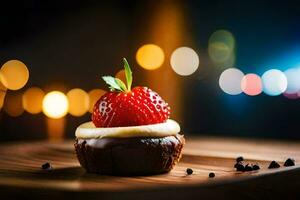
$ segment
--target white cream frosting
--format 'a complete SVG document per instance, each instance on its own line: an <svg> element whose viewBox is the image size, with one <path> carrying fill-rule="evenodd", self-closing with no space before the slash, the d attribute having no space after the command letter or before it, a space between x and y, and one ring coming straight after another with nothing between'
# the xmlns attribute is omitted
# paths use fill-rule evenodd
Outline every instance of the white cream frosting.
<svg viewBox="0 0 300 200"><path fill-rule="evenodd" d="M96 128L92 121L81 124L76 130L75 135L78 138L119 138L142 137L162 137L174 135L178 134L180 131L180 127L179 125L176 121L169 119L166 122L162 123L147 125L136 126L120 127L114 127Z"/></svg>

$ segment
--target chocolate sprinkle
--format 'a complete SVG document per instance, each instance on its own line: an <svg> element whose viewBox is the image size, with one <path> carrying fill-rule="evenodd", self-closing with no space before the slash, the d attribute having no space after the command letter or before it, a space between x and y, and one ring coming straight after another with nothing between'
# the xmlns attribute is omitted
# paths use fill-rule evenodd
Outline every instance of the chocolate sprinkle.
<svg viewBox="0 0 300 200"><path fill-rule="evenodd" d="M295 166L295 160L291 158L289 158L285 161L284 165L285 167L294 166Z"/></svg>
<svg viewBox="0 0 300 200"><path fill-rule="evenodd" d="M270 169L275 168L279 168L280 166L276 161L272 161L269 166L268 168Z"/></svg>
<svg viewBox="0 0 300 200"><path fill-rule="evenodd" d="M241 156L240 156L236 158L236 162L238 163L239 162L244 161L244 158Z"/></svg>
<svg viewBox="0 0 300 200"><path fill-rule="evenodd" d="M214 178L215 177L215 173L211 172L209 174L209 178Z"/></svg>
<svg viewBox="0 0 300 200"><path fill-rule="evenodd" d="M193 170L191 168L187 168L186 171L187 174L189 175L193 174Z"/></svg>
<svg viewBox="0 0 300 200"><path fill-rule="evenodd" d="M244 171L245 169L244 165L241 163L236 163L235 167L237 171Z"/></svg>
<svg viewBox="0 0 300 200"><path fill-rule="evenodd" d="M252 166L251 166L248 164L246 165L244 170L247 171L252 171L253 170Z"/></svg>
<svg viewBox="0 0 300 200"><path fill-rule="evenodd" d="M254 170L259 170L260 169L259 165L255 164L252 166L253 171Z"/></svg>
<svg viewBox="0 0 300 200"><path fill-rule="evenodd" d="M240 164L241 166L242 164L242 162L237 162L236 164L235 162L234 168L238 168Z"/></svg>
<svg viewBox="0 0 300 200"><path fill-rule="evenodd" d="M47 162L43 164L42 163L41 168L44 170L52 170L52 167L49 162Z"/></svg>

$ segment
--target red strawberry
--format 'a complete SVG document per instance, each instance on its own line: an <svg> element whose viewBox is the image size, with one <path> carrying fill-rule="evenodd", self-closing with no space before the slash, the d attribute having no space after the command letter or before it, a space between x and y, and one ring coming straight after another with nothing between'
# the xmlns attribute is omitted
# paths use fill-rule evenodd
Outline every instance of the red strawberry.
<svg viewBox="0 0 300 200"><path fill-rule="evenodd" d="M93 112L92 119L96 127L112 127L133 126L153 124L164 122L169 118L170 109L167 103L156 93L149 89L145 87L135 87L129 92L108 92L99 99L95 105Z"/></svg>
<svg viewBox="0 0 300 200"><path fill-rule="evenodd" d="M160 123L164 122L169 118L170 112L170 108L166 102L155 92L148 88L144 87L136 87L131 90L132 74L129 66L125 58L124 61L125 72L126 74L127 86L120 80L116 78L106 76L102 78L109 84L112 91L105 94L97 101L94 107L92 116L92 120L96 127L113 127L136 126L143 125Z"/></svg>

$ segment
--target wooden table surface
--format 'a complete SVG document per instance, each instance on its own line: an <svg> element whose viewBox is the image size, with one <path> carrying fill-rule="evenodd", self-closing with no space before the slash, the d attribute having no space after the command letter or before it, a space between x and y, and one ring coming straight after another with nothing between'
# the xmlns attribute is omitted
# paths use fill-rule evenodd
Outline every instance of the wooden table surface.
<svg viewBox="0 0 300 200"><path fill-rule="evenodd" d="M102 176L95 174L88 174L81 168L74 153L73 141L66 141L59 143L50 143L46 141L4 144L0 145L0 195L9 199L29 196L33 199L47 198L65 198L82 199L83 197L99 199L159 199L163 198L184 199L214 198L227 199L234 197L245 199L267 199L276 197L282 199L289 195L300 198L300 169L299 165L292 167L281 167L277 169L267 169L268 165L272 160L276 160L282 165L286 158L291 157L300 163L300 142L282 142L274 140L260 140L206 137L187 138L182 160L170 173L161 175L133 177ZM261 170L249 172L236 172L233 166L238 155L246 158L246 162L257 163L261 166ZM50 171L41 170L41 163L50 162L54 169ZM186 175L186 168L192 168L194 172L191 176ZM208 178L209 172L215 172L216 178Z"/></svg>

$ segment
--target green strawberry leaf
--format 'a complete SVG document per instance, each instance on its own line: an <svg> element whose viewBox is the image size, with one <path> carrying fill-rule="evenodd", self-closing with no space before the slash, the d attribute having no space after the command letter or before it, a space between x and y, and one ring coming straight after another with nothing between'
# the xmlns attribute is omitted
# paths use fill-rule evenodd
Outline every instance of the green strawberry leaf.
<svg viewBox="0 0 300 200"><path fill-rule="evenodd" d="M118 84L123 91L127 91L126 85L125 85L123 81L117 78L115 78L116 83Z"/></svg>
<svg viewBox="0 0 300 200"><path fill-rule="evenodd" d="M131 91L132 79L132 72L128 63L126 59L124 57L123 59L125 71L125 74L126 78L127 86L125 85L123 81L118 78L117 78L110 76L102 76L102 79L109 85L109 89L112 91L117 91L126 92Z"/></svg>
<svg viewBox="0 0 300 200"><path fill-rule="evenodd" d="M125 70L125 74L127 83L127 88L129 92L131 89L132 82L133 78L132 76L132 72L128 63L126 59L127 58L123 58L124 66Z"/></svg>
<svg viewBox="0 0 300 200"><path fill-rule="evenodd" d="M102 78L109 86L109 87L112 91L116 90L123 91L122 87L120 86L114 77L110 76L102 76Z"/></svg>
<svg viewBox="0 0 300 200"><path fill-rule="evenodd" d="M109 86L110 91L115 91L115 89L113 87Z"/></svg>

